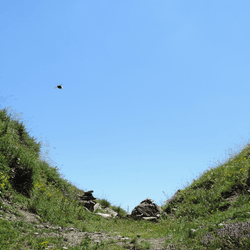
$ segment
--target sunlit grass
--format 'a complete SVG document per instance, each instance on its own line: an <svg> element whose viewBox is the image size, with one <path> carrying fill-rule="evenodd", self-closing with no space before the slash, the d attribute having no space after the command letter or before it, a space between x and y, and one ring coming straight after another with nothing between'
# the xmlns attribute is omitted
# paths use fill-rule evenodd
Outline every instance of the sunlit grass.
<svg viewBox="0 0 250 250"><path fill-rule="evenodd" d="M159 238L172 234L172 239L166 240L166 245L175 243L175 250L184 246L188 249L219 249L221 245L230 247L243 246L239 249L250 249L250 240L245 238L239 239L224 240L215 235L215 241L206 247L198 237L222 227L219 223L238 222L245 222L250 220L250 183L249 179L250 173L249 145L242 147L240 153L230 154L229 158L222 163L214 161L215 166L205 171L180 191L174 203L165 202L162 206L164 213L160 222L156 223L145 221L136 221L126 217L127 212L118 206L114 206L104 198L95 200L104 208L109 207L120 214L122 218L105 219L84 209L78 200L78 194L84 194L83 190L77 189L74 185L60 177L57 167L53 167L46 161L40 159L41 149L41 143L29 136L22 122L12 118L5 110L0 110L0 197L5 199L10 198L13 203L20 204L27 207L29 211L40 216L42 222L49 222L56 225L66 227L74 227L85 232L92 232L104 230L113 235L117 232L122 235L133 239L131 243L136 243L137 234L144 238ZM59 238L40 238L32 237L38 230L31 224L19 221L10 222L0 218L0 241L1 249L62 249L63 243ZM67 249L91 249L90 239L83 239L81 246L73 247ZM0 216L9 209L0 200ZM110 245L101 244L92 248L95 249L112 249ZM144 243L137 249L150 249L149 243ZM56 248L48 248L53 244ZM117 246L113 249L122 249Z"/></svg>

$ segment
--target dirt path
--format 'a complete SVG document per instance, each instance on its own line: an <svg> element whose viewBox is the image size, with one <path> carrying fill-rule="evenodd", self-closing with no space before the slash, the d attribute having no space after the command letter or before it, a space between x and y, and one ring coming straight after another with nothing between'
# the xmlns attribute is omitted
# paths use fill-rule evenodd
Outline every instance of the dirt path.
<svg viewBox="0 0 250 250"><path fill-rule="evenodd" d="M70 247L79 246L83 239L87 236L91 239L91 245L98 243L104 242L112 240L116 241L115 245L126 246L127 249L136 250L135 245L131 243L132 238L124 237L118 234L118 231L116 236L111 236L107 231L103 230L100 232L91 233L87 232L83 232L76 228L71 227L69 228L64 228L47 223L40 223L38 215L31 213L25 208L24 208L18 204L14 204L14 205L10 202L1 198L0 198L4 205L9 206L10 208L14 207L18 212L24 216L23 218L15 215L13 211L6 212L5 213L0 206L0 211L4 212L6 216L5 220L12 221L17 220L21 220L32 224L39 223L33 226L38 230L34 233L34 237L63 237L64 241L63 246L66 247ZM155 250L172 249L170 248L164 248L165 241L168 237L159 238L155 239L143 239L139 237L137 239L137 244L140 245L143 241L152 244L150 249ZM46 233L42 232L42 229L46 229ZM2 215L0 215L0 219L4 219ZM25 233L22 235L27 235L30 233ZM53 245L49 245L49 247L53 247Z"/></svg>

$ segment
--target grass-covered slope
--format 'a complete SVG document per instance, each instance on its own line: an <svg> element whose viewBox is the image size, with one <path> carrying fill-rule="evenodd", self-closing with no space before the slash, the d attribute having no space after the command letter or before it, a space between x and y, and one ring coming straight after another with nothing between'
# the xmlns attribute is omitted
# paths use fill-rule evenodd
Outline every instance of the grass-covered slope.
<svg viewBox="0 0 250 250"><path fill-rule="evenodd" d="M247 222L250 221L250 154L248 145L232 157L225 163L206 171L196 180L178 193L175 200L166 203L162 208L164 213L160 222L156 223L145 221L137 221L125 218L126 212L119 207L113 206L106 200L96 199L103 206L109 206L121 215L121 219L106 219L85 210L79 202L77 194L84 193L59 175L57 167L52 167L40 157L41 145L35 138L30 137L23 123L15 119L13 119L6 109L0 111L0 249L123 249L114 242L91 246L82 238L82 243L72 247L66 247L61 237L33 237L38 231L34 223L24 222L20 223L14 221L6 220L6 214L9 209L2 201L7 200L14 204L19 204L33 214L40 216L40 223L46 222L64 227L73 227L83 232L97 232L104 230L112 235L116 232L125 237L134 238L130 243L134 244L134 249L154 249L154 243L137 244L139 234L141 239L157 239L165 237L165 249L250 249L250 227ZM223 224L232 222L231 228L225 228ZM216 233L217 229L226 235ZM54 244L55 248L50 248L50 244ZM39 231L40 235L46 232L45 231Z"/></svg>

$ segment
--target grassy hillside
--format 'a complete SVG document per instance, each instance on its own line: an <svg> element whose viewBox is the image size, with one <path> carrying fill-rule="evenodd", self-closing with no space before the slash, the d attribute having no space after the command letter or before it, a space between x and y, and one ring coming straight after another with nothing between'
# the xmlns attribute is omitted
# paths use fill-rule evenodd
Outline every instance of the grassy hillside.
<svg viewBox="0 0 250 250"><path fill-rule="evenodd" d="M57 168L52 167L40 157L41 151L41 144L34 138L30 137L23 123L13 118L5 109L0 111L0 249L126 249L155 249L160 238L164 239L163 249L250 249L250 193L250 154L248 145L239 152L230 157L228 161L206 171L190 184L180 191L173 202L167 202L162 208L164 212L161 222L155 223L148 221L136 221L125 217L127 212L119 207L113 206L105 199L95 200L104 207L108 206L121 215L119 219L105 219L93 213L86 211L79 203L77 194L81 194L85 192L79 189L65 179L61 178ZM81 242L72 246L65 241L66 233L55 236L52 228L37 229L39 225L46 224L56 225L65 228L73 227L80 232L106 232L113 236L119 235L130 238L126 246L120 246L115 241L97 243L93 244L88 237L77 237ZM31 215L39 216L39 221L31 223L25 219L15 221L12 217L22 218L21 210L25 211ZM233 223L225 227L226 223ZM217 228L221 233L217 234Z"/></svg>

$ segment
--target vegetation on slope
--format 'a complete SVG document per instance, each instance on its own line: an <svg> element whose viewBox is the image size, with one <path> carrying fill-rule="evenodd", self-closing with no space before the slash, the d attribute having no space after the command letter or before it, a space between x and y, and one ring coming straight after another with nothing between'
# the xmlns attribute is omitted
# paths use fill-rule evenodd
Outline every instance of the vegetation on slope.
<svg viewBox="0 0 250 250"><path fill-rule="evenodd" d="M125 217L127 212L119 207L113 206L105 199L96 199L103 207L108 206L121 215L121 219L105 219L84 209L79 202L77 195L85 193L61 177L56 167L52 167L45 161L40 159L41 149L41 143L30 137L23 123L16 119L13 119L4 108L0 113L0 243L1 249L124 249L113 242L105 244L90 245L88 240L82 238L82 243L73 247L66 247L61 237L33 237L38 230L35 225L27 222L18 223L13 221L4 220L9 209L2 200L10 200L14 203L26 208L29 212L40 216L40 223L49 223L65 227L74 227L83 232L92 232L104 230L112 235L116 232L123 236L133 238L134 249L154 249L151 244L137 245L138 234L141 239L158 238L169 236L165 242L165 249L250 249L250 227L248 223L250 216L250 154L248 145L240 152L230 157L228 161L206 171L190 184L180 191L173 202L167 202L162 207L164 213L160 222L156 223L145 221L136 221ZM223 224L232 222L231 227L224 228ZM49 248L50 244L54 244L55 248ZM217 234L217 230L225 234ZM242 223L238 228L236 223Z"/></svg>

